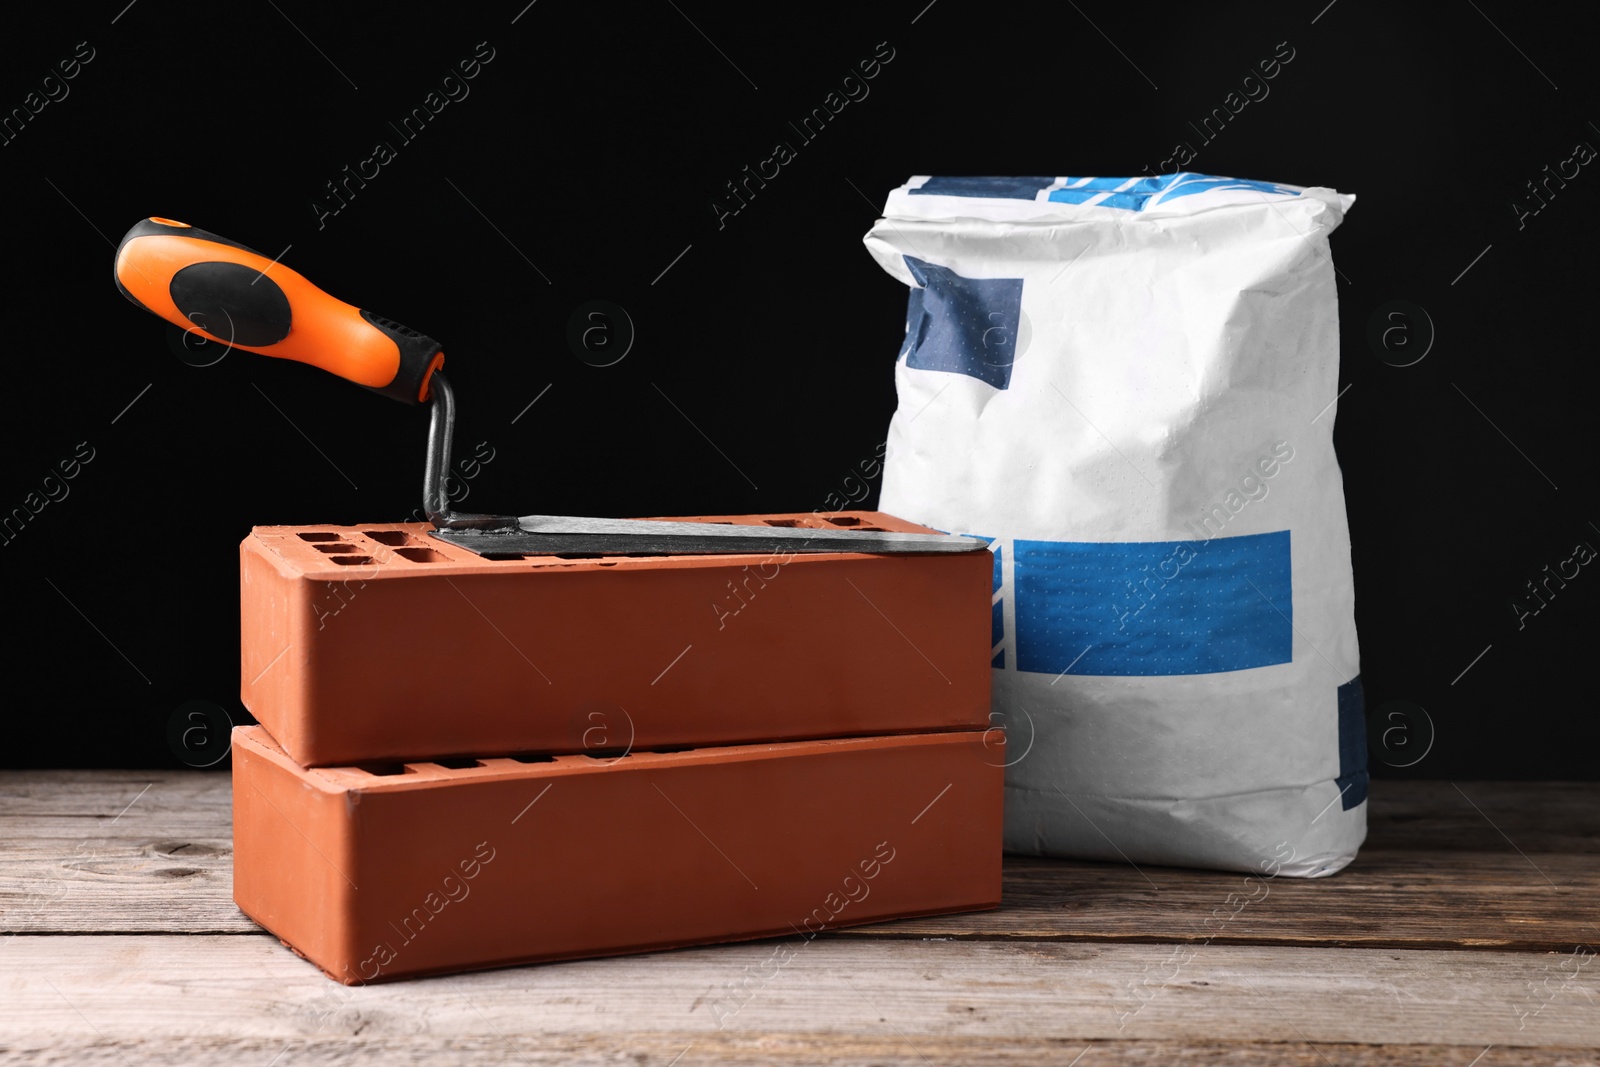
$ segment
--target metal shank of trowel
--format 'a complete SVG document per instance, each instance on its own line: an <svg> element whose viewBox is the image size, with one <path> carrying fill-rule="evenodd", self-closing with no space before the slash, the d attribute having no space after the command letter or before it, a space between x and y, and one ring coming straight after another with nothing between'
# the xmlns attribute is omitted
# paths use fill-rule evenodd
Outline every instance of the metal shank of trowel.
<svg viewBox="0 0 1600 1067"><path fill-rule="evenodd" d="M436 529L514 530L519 528L516 517L451 512L448 488L456 415L454 393L443 374L435 371L429 381L432 403L424 478L424 512Z"/></svg>

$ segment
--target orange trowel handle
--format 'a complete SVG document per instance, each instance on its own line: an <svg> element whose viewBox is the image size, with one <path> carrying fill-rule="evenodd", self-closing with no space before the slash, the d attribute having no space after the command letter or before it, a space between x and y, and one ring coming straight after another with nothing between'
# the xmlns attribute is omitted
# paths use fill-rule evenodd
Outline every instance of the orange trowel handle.
<svg viewBox="0 0 1600 1067"><path fill-rule="evenodd" d="M242 350L311 364L405 403L418 403L429 398L429 378L444 360L439 344L430 338L330 296L291 269L243 245L179 222L151 217L131 227L117 249L114 274L118 289L133 303L186 330Z"/></svg>

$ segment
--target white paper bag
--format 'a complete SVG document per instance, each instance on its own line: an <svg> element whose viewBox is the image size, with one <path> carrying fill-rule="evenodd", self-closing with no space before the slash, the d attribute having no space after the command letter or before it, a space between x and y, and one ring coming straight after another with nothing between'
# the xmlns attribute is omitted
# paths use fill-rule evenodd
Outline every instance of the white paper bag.
<svg viewBox="0 0 1600 1067"><path fill-rule="evenodd" d="M944 530L993 537L995 718L1008 729L1006 847L1015 852L1314 876L1335 873L1353 858L1365 834L1366 756L1348 529L1332 436L1338 373L1337 299L1328 237L1355 199L1329 190L1179 173L1145 178L914 178L894 192L865 241L878 263L912 289L881 497L883 510Z"/></svg>

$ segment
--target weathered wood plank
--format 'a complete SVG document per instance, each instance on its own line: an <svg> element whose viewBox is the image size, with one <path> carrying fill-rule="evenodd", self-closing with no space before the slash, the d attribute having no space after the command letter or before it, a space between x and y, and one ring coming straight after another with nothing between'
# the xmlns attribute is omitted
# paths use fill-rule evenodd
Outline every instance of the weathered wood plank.
<svg viewBox="0 0 1600 1067"><path fill-rule="evenodd" d="M1372 783L1367 846L1374 849L1419 849L1431 851L1511 851L1600 854L1600 782L1460 782L1378 780ZM232 783L224 771L0 770L0 825L6 825L8 838L36 826L60 827L55 818L69 819L87 835L90 824L157 825L183 833L191 816L213 831L228 825Z"/></svg>
<svg viewBox="0 0 1600 1067"><path fill-rule="evenodd" d="M1238 875L1008 857L1002 907L997 911L884 923L840 932L846 937L932 937L1144 941L1208 943L1567 951L1581 944L1600 948L1600 859L1591 856L1490 854L1368 851L1337 877L1319 880L1251 879Z"/></svg>
<svg viewBox="0 0 1600 1067"><path fill-rule="evenodd" d="M378 1064L400 1067L459 1067L461 1063L595 1067L760 1067L824 1063L841 1067L926 1067L930 1064L988 1064L1000 1067L1102 1067L1111 1063L1136 1067L1403 1067L1579 1067L1600 1063L1593 1050L1578 1048L1473 1048L1469 1046L1325 1043L1130 1041L1079 1041L1046 1037L946 1038L916 1041L915 1051L898 1036L775 1033L741 1037L719 1035L696 1042L677 1033L634 1034L635 1045L623 1057L616 1041L602 1037L548 1036L535 1047L525 1042L512 1046L496 1035L442 1039L418 1034L403 1040L370 1041L329 1038L287 1042L224 1038L92 1043L66 1038L47 1048L0 1048L0 1065L25 1064L35 1067L82 1064L133 1067L140 1064L209 1063L251 1064L276 1066Z"/></svg>
<svg viewBox="0 0 1600 1067"><path fill-rule="evenodd" d="M1069 1063L1082 1052L1087 1062L1297 1064L1594 1064L1600 1039L1599 964L1586 954L1525 951L1600 941L1599 786L1537 783L1376 783L1370 845L1349 871L1323 882L1268 881L1227 902L1244 882L1239 875L1020 859L1008 860L1005 907L997 912L886 924L807 942L781 941L517 969L351 990L334 984L251 925L232 905L228 777L188 772L13 772L0 774L0 931L138 930L148 936L0 936L0 1063L138 1063L192 1058L315 1063L458 1063L465 1055L509 1063L790 1063ZM1305 947L1338 943L1411 946L1390 951ZM173 928L255 936L165 936ZM1427 944L1486 949L1472 954L1417 949Z"/></svg>
<svg viewBox="0 0 1600 1067"><path fill-rule="evenodd" d="M114 827L156 827L181 834L197 827L201 836L226 835L231 822L231 776L226 772L174 770L0 770L0 825L5 831L5 840L30 833L30 827L48 827L50 836L61 836L61 827L70 827L66 834L82 836L103 835Z"/></svg>
<svg viewBox="0 0 1600 1067"><path fill-rule="evenodd" d="M0 773L0 932L253 932L258 929L232 903L231 786L227 774L184 771L32 771Z"/></svg>
<svg viewBox="0 0 1600 1067"><path fill-rule="evenodd" d="M274 1041L326 1060L339 1042L358 1037L367 1048L500 1043L520 1059L562 1050L663 1063L692 1044L698 1060L754 1053L830 1059L829 1048L860 1056L975 1052L987 1042L1048 1041L1064 1063L1088 1042L1281 1043L1284 1059L1315 1046L1373 1044L1454 1046L1463 1065L1486 1047L1600 1047L1595 958L1519 953L1210 946L1183 958L1172 946L795 940L530 967L356 988L340 987L264 936L15 937L0 947L0 1046L21 1055L67 1043L77 1049L133 1047L150 1056L182 1043L245 1042L274 1054Z"/></svg>
<svg viewBox="0 0 1600 1067"><path fill-rule="evenodd" d="M1600 782L1469 782L1380 780L1371 783L1368 845L1378 849L1407 849L1545 853L1600 855Z"/></svg>
<svg viewBox="0 0 1600 1067"><path fill-rule="evenodd" d="M1460 782L1377 780L1371 784L1368 849L1558 853L1600 855L1600 782ZM35 826L46 828L46 836L61 836L55 817L69 819L87 835L89 824L153 826L183 834L192 826L209 827L212 833L196 831L196 836L215 837L230 823L231 783L228 774L211 771L0 770L0 826L7 841Z"/></svg>
<svg viewBox="0 0 1600 1067"><path fill-rule="evenodd" d="M840 937L1138 941L1566 951L1581 943L1600 948L1600 870L1591 858L1541 855L1533 858L1560 886L1553 890L1516 854L1480 856L1468 866L1457 853L1369 853L1336 879L1308 882L1279 879L1247 886L1242 876L1148 868L1140 872L1114 865L1008 858L1003 905L998 911L913 919L843 930ZM38 841L0 852L0 933L258 932L233 903L230 842L169 840L91 843L74 851L73 841Z"/></svg>
<svg viewBox="0 0 1600 1067"><path fill-rule="evenodd" d="M0 849L0 933L102 933L180 932L251 933L259 929L232 903L232 840L179 836L37 840Z"/></svg>
<svg viewBox="0 0 1600 1067"><path fill-rule="evenodd" d="M1380 782L1371 844L1350 868L1334 878L1307 882L1282 878L1248 885L1241 875L1017 858L1007 860L1004 905L999 911L911 920L845 931L845 937L1186 941L1190 942L1567 950L1578 944L1600 945L1600 854L1593 851L1600 785L1548 783L1465 784L1461 789L1502 827L1509 826L1531 844L1568 843L1572 854L1518 853L1449 783ZM232 903L230 790L227 776L189 772L15 772L0 775L0 933L257 932Z"/></svg>

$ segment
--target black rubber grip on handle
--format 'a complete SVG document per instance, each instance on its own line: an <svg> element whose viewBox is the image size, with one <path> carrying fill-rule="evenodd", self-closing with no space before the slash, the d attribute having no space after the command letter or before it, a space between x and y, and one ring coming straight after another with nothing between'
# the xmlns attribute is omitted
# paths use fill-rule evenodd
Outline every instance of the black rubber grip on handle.
<svg viewBox="0 0 1600 1067"><path fill-rule="evenodd" d="M166 235L190 238L214 243L260 256L258 251L240 243L194 227L150 218L145 218L134 224L125 234L118 245L113 270L113 280L119 292L128 300L145 311L158 314L125 285L118 273L116 265L129 242L139 237Z"/></svg>
<svg viewBox="0 0 1600 1067"><path fill-rule="evenodd" d="M400 362L394 378L388 385L373 390L379 393L405 403L417 403L424 384L430 376L442 347L436 340L390 319L376 315L365 309L360 309L361 317L396 343L400 354Z"/></svg>

